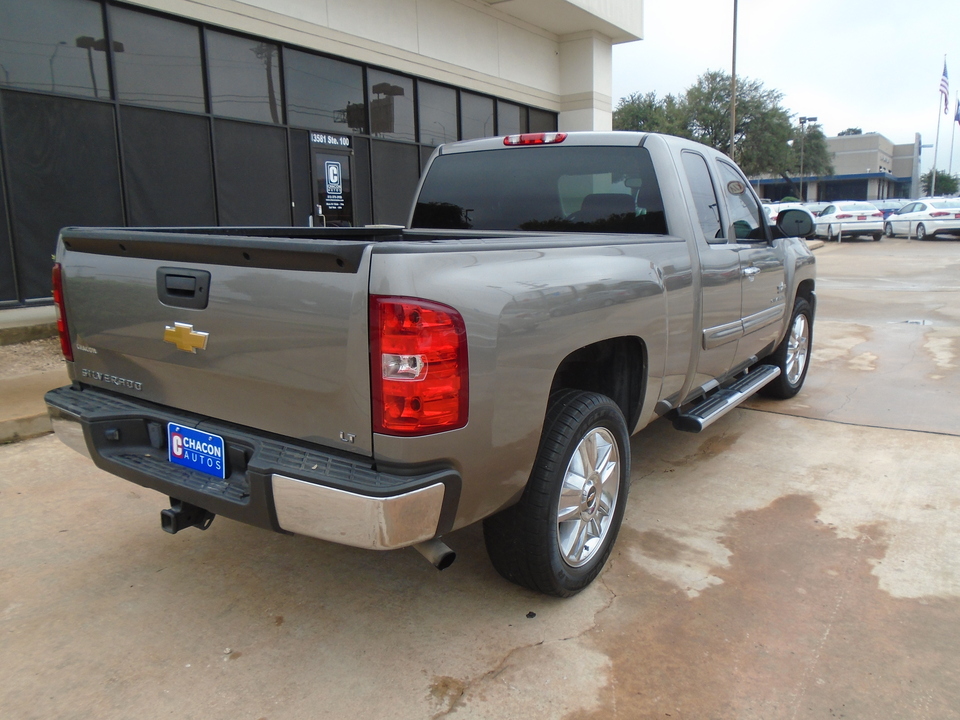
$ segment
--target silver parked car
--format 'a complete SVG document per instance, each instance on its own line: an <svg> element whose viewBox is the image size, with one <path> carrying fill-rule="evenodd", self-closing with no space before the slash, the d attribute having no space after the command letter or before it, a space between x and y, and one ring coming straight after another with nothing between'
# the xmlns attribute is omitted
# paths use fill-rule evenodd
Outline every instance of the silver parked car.
<svg viewBox="0 0 960 720"><path fill-rule="evenodd" d="M836 202L827 206L816 219L816 235L825 237L829 240L834 240L844 236L850 237L854 236L871 235L876 242L880 240L884 232L883 213L872 203L860 201Z"/></svg>
<svg viewBox="0 0 960 720"><path fill-rule="evenodd" d="M887 236L904 235L921 240L941 234L960 235L960 198L921 200L909 203L888 217L885 223L885 232Z"/></svg>

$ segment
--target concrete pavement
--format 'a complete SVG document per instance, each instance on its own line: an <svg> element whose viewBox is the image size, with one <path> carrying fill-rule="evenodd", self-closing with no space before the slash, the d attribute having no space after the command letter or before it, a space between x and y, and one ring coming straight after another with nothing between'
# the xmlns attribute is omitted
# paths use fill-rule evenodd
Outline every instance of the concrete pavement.
<svg viewBox="0 0 960 720"><path fill-rule="evenodd" d="M897 240L829 245L818 251L818 309L811 371L802 394L783 404L754 400L695 436L657 421L634 438L632 484L624 525L610 563L595 585L569 601L545 598L500 580L485 557L481 530L473 526L444 538L459 554L455 565L439 574L413 551L377 553L271 533L218 518L209 530L165 535L156 518L167 499L102 472L49 436L0 448L0 708L15 720L148 717L219 718L486 718L804 720L820 717L957 719L960 696L960 488L955 479L960 456L960 430L955 417L960 381L960 243Z"/></svg>

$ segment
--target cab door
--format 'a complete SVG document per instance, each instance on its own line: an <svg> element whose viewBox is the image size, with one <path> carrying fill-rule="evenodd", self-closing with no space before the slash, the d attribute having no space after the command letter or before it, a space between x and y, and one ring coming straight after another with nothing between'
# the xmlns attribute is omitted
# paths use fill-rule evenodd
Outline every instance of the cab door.
<svg viewBox="0 0 960 720"><path fill-rule="evenodd" d="M313 225L323 227L352 227L354 223L353 190L352 186L353 166L353 153L349 136L333 136L321 133L311 133L312 177L314 192Z"/></svg>
<svg viewBox="0 0 960 720"><path fill-rule="evenodd" d="M779 240L771 238L760 204L753 193L748 182L734 165L718 158L716 162L728 213L729 235L738 253L740 282L742 334L737 344L734 365L738 365L772 350L784 325L784 316L787 312L785 295L786 283L783 251Z"/></svg>

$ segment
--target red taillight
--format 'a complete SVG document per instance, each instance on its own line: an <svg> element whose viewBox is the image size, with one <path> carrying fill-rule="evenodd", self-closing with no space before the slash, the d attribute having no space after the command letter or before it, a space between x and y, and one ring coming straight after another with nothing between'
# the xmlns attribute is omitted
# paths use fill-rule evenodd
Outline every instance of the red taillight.
<svg viewBox="0 0 960 720"><path fill-rule="evenodd" d="M547 133L530 133L511 135L504 137L504 145L512 146L527 145L554 144L563 142L567 138L567 133L559 132L551 132Z"/></svg>
<svg viewBox="0 0 960 720"><path fill-rule="evenodd" d="M876 212L871 215L871 217L883 218L883 216L882 212Z"/></svg>
<svg viewBox="0 0 960 720"><path fill-rule="evenodd" d="M951 213L943 211L936 211L930 213L930 217L945 217L950 215Z"/></svg>
<svg viewBox="0 0 960 720"><path fill-rule="evenodd" d="M65 311L63 288L62 282L61 267L60 263L55 263L53 267L52 276L52 284L53 298L56 309L57 325L58 332L62 353L67 361L72 362L74 361L72 346L70 340Z"/></svg>
<svg viewBox="0 0 960 720"><path fill-rule="evenodd" d="M849 219L853 217L852 215L846 214L841 214L836 216L836 219L840 220L845 219Z"/></svg>
<svg viewBox="0 0 960 720"><path fill-rule="evenodd" d="M369 310L373 415L373 428L376 433L399 436L418 436L460 428L466 425L468 412L468 375L466 334L463 319L457 311L446 305L414 298L371 296Z"/></svg>

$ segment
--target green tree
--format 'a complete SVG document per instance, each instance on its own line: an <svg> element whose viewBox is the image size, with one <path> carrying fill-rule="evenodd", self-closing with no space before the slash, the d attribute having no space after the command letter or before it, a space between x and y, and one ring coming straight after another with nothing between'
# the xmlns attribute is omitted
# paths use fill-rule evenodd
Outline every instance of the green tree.
<svg viewBox="0 0 960 720"><path fill-rule="evenodd" d="M613 113L613 129L618 130L653 132L689 137L686 127L685 111L678 99L672 95L668 95L662 99L658 99L655 91L644 94L637 92L621 99Z"/></svg>
<svg viewBox="0 0 960 720"><path fill-rule="evenodd" d="M935 192L939 195L955 195L960 189L960 181L956 175L952 175L937 169L936 174ZM933 170L931 170L921 176L921 185L923 194L930 194Z"/></svg>
<svg viewBox="0 0 960 720"><path fill-rule="evenodd" d="M614 129L657 132L663 132L693 139L725 152L730 151L730 118L731 80L729 75L721 71L708 71L680 96L668 95L660 100L655 93L636 93L621 100L614 113ZM744 79L739 81L737 94L736 159L747 174L753 175L781 172L790 165L792 151L787 143L793 133L789 115L780 105L782 94L777 91L765 89L761 82Z"/></svg>
<svg viewBox="0 0 960 720"><path fill-rule="evenodd" d="M838 137L839 136L862 135L863 133L862 128L852 127L838 133Z"/></svg>

